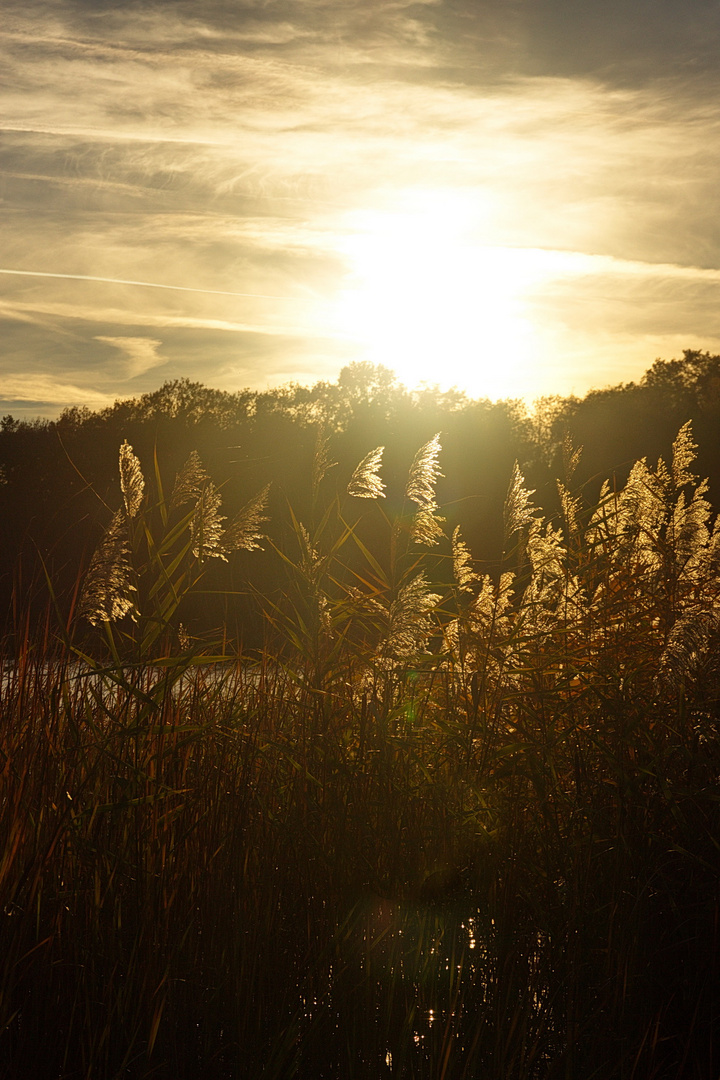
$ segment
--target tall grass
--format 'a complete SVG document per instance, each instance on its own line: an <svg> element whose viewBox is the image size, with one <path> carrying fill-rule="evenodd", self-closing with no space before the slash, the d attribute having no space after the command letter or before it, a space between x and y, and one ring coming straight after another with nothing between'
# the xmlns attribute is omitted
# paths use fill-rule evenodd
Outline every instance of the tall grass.
<svg viewBox="0 0 720 1080"><path fill-rule="evenodd" d="M384 511L380 447L368 454L343 491L325 494L334 476L321 443L315 468L315 519L302 523L288 509L289 541L276 555L286 582L283 598L262 598L269 634L262 654L219 658L218 645L195 640L179 625L183 595L199 585L206 559L260 543L261 499L225 529L217 490L194 458L167 499L157 471L152 496L129 446L120 451L124 507L114 518L84 581L74 631L16 636L3 664L0 819L0 1076L54 1078L479 1078L716 1078L718 1070L718 887L720 540L702 484L693 475L694 446L686 426L668 464L637 463L622 489L604 488L598 505L586 509L571 484L578 453L567 447L561 521L545 522L516 468L505 508L506 553L499 575L483 575L458 531L445 538L435 494L441 444L437 437L420 449L410 469L402 507ZM386 521L387 551L370 551L351 513L364 504ZM88 617L98 628L94 645L82 635Z"/></svg>

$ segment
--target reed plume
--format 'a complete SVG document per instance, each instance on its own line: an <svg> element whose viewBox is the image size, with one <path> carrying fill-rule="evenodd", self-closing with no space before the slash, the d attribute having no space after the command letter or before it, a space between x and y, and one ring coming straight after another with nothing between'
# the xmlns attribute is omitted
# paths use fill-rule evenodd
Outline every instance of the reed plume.
<svg viewBox="0 0 720 1080"><path fill-rule="evenodd" d="M583 450L582 446L576 447L570 434L566 432L563 440L562 453L564 479L568 484L572 481L582 455Z"/></svg>
<svg viewBox="0 0 720 1080"><path fill-rule="evenodd" d="M410 469L406 489L406 497L412 500L423 510L431 511L437 508L435 485L438 478L442 476L438 463L438 457L441 450L440 436L438 432L434 437L420 448L417 452Z"/></svg>
<svg viewBox="0 0 720 1080"><path fill-rule="evenodd" d="M506 542L516 532L532 521L537 509L530 500L535 491L526 489L524 477L516 460L514 465L512 477L505 501L503 513L504 533Z"/></svg>
<svg viewBox="0 0 720 1080"><path fill-rule="evenodd" d="M442 598L438 595L429 591L427 579L422 571L400 589L396 598L390 605L388 634L383 650L383 654L403 658L410 658L423 650L434 628L430 615Z"/></svg>
<svg viewBox="0 0 720 1080"><path fill-rule="evenodd" d="M454 575L457 586L460 591L472 593L475 586L480 580L474 572L471 553L466 543L462 540L459 525L454 530L452 539L453 567Z"/></svg>
<svg viewBox="0 0 720 1080"><path fill-rule="evenodd" d="M222 497L212 482L208 481L203 488L190 521L190 530L193 543L192 554L201 562L208 558L218 558L227 562L225 551L223 523L226 517L219 512L222 501Z"/></svg>
<svg viewBox="0 0 720 1080"><path fill-rule="evenodd" d="M410 531L410 538L413 542L430 547L438 544L444 537L442 526L445 519L434 513L429 509L421 509L414 515Z"/></svg>
<svg viewBox="0 0 720 1080"><path fill-rule="evenodd" d="M317 435L312 466L312 486L313 494L316 495L325 476L331 468L335 467L338 463L330 461L329 451L330 439L327 434L320 430Z"/></svg>
<svg viewBox="0 0 720 1080"><path fill-rule="evenodd" d="M384 484L380 478L379 471L385 446L379 446L364 457L354 471L347 487L347 493L351 496L359 498L385 498Z"/></svg>
<svg viewBox="0 0 720 1080"><path fill-rule="evenodd" d="M145 483L140 463L126 439L120 447L119 456L119 468L121 489L128 518L136 517L142 503Z"/></svg>
<svg viewBox="0 0 720 1080"><path fill-rule="evenodd" d="M697 447L692 438L692 421L687 421L680 429L673 444L672 465L672 476L676 488L680 488L697 481L697 476L690 469L696 458Z"/></svg>
<svg viewBox="0 0 720 1080"><path fill-rule="evenodd" d="M268 483L258 494L245 505L235 517L222 535L221 540L221 546L226 553L241 549L246 550L262 549L261 540L266 539L261 527L268 519L264 512L266 508L270 487Z"/></svg>
<svg viewBox="0 0 720 1080"><path fill-rule="evenodd" d="M133 572L130 560L130 548L128 536L128 521L126 511L120 508L115 514L92 558L81 593L78 612L94 625L116 621L135 610L134 597L136 588L133 582Z"/></svg>
<svg viewBox="0 0 720 1080"><path fill-rule="evenodd" d="M208 475L204 469L197 451L193 450L177 475L171 498L171 506L179 507L190 502L197 502L200 498L203 490L209 479Z"/></svg>
<svg viewBox="0 0 720 1080"><path fill-rule="evenodd" d="M92 558L81 592L78 612L94 625L117 621L135 610L134 594L137 592L130 557L129 521L139 512L142 503L145 483L140 463L126 439L119 449L119 475L124 507L115 513Z"/></svg>
<svg viewBox="0 0 720 1080"><path fill-rule="evenodd" d="M557 484L563 518L565 522L568 538L575 535L578 531L578 516L581 505L581 501L579 497L573 495L567 487L558 479Z"/></svg>

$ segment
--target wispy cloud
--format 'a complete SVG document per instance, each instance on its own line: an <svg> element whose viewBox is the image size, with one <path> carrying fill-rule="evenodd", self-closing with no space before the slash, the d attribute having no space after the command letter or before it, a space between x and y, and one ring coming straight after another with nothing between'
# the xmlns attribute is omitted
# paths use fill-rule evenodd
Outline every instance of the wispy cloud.
<svg viewBox="0 0 720 1080"><path fill-rule="evenodd" d="M65 382L49 376L26 376L17 375L10 377L2 377L2 399L6 407L11 403L24 403L66 407L75 404L96 409L112 404L113 396L73 383ZM23 411L35 411L31 408Z"/></svg>
<svg viewBox="0 0 720 1080"><path fill-rule="evenodd" d="M158 356L157 350L163 343L159 340L141 337L115 337L98 335L96 340L114 347L124 354L126 367L125 378L131 379L163 365L167 362L165 357Z"/></svg>
<svg viewBox="0 0 720 1080"><path fill-rule="evenodd" d="M233 292L235 291L195 288L190 286L174 285L156 282L130 280L98 276L48 272L33 270L21 270L6 268L0 268L0 274L39 278L52 278L62 280L94 282L108 284L136 286L141 288L160 289L183 292L197 293L203 295L212 295L245 298L283 300L293 300L298 298L268 294Z"/></svg>

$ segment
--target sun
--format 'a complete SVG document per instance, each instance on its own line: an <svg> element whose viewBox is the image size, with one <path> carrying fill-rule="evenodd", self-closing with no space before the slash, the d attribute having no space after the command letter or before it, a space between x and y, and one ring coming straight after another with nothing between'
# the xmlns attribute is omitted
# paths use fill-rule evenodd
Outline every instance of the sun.
<svg viewBox="0 0 720 1080"><path fill-rule="evenodd" d="M445 387L455 385L474 396L523 397L529 384L536 385L537 343L535 329L528 314L526 300L533 285L544 277L540 253L478 243L478 221L472 202L451 193L435 192L408 201L401 209L352 213L339 245L348 265L348 279L335 304L334 319L338 332L359 342L364 358L391 367L408 387L424 382Z"/></svg>

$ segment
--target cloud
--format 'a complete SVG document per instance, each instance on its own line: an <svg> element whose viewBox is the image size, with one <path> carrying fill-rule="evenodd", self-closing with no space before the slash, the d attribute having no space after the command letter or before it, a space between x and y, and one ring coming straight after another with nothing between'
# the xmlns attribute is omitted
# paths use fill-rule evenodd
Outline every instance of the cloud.
<svg viewBox="0 0 720 1080"><path fill-rule="evenodd" d="M19 402L41 405L67 406L72 404L83 405L96 409L112 404L114 397L80 385L57 380L48 375L31 375L25 376L15 375L2 378L2 395L0 402L6 403Z"/></svg>
<svg viewBox="0 0 720 1080"><path fill-rule="evenodd" d="M126 355L126 378L130 379L143 374L166 363L166 358L157 356L157 349L162 346L162 341L141 337L120 337L96 336L96 340L112 346Z"/></svg>

